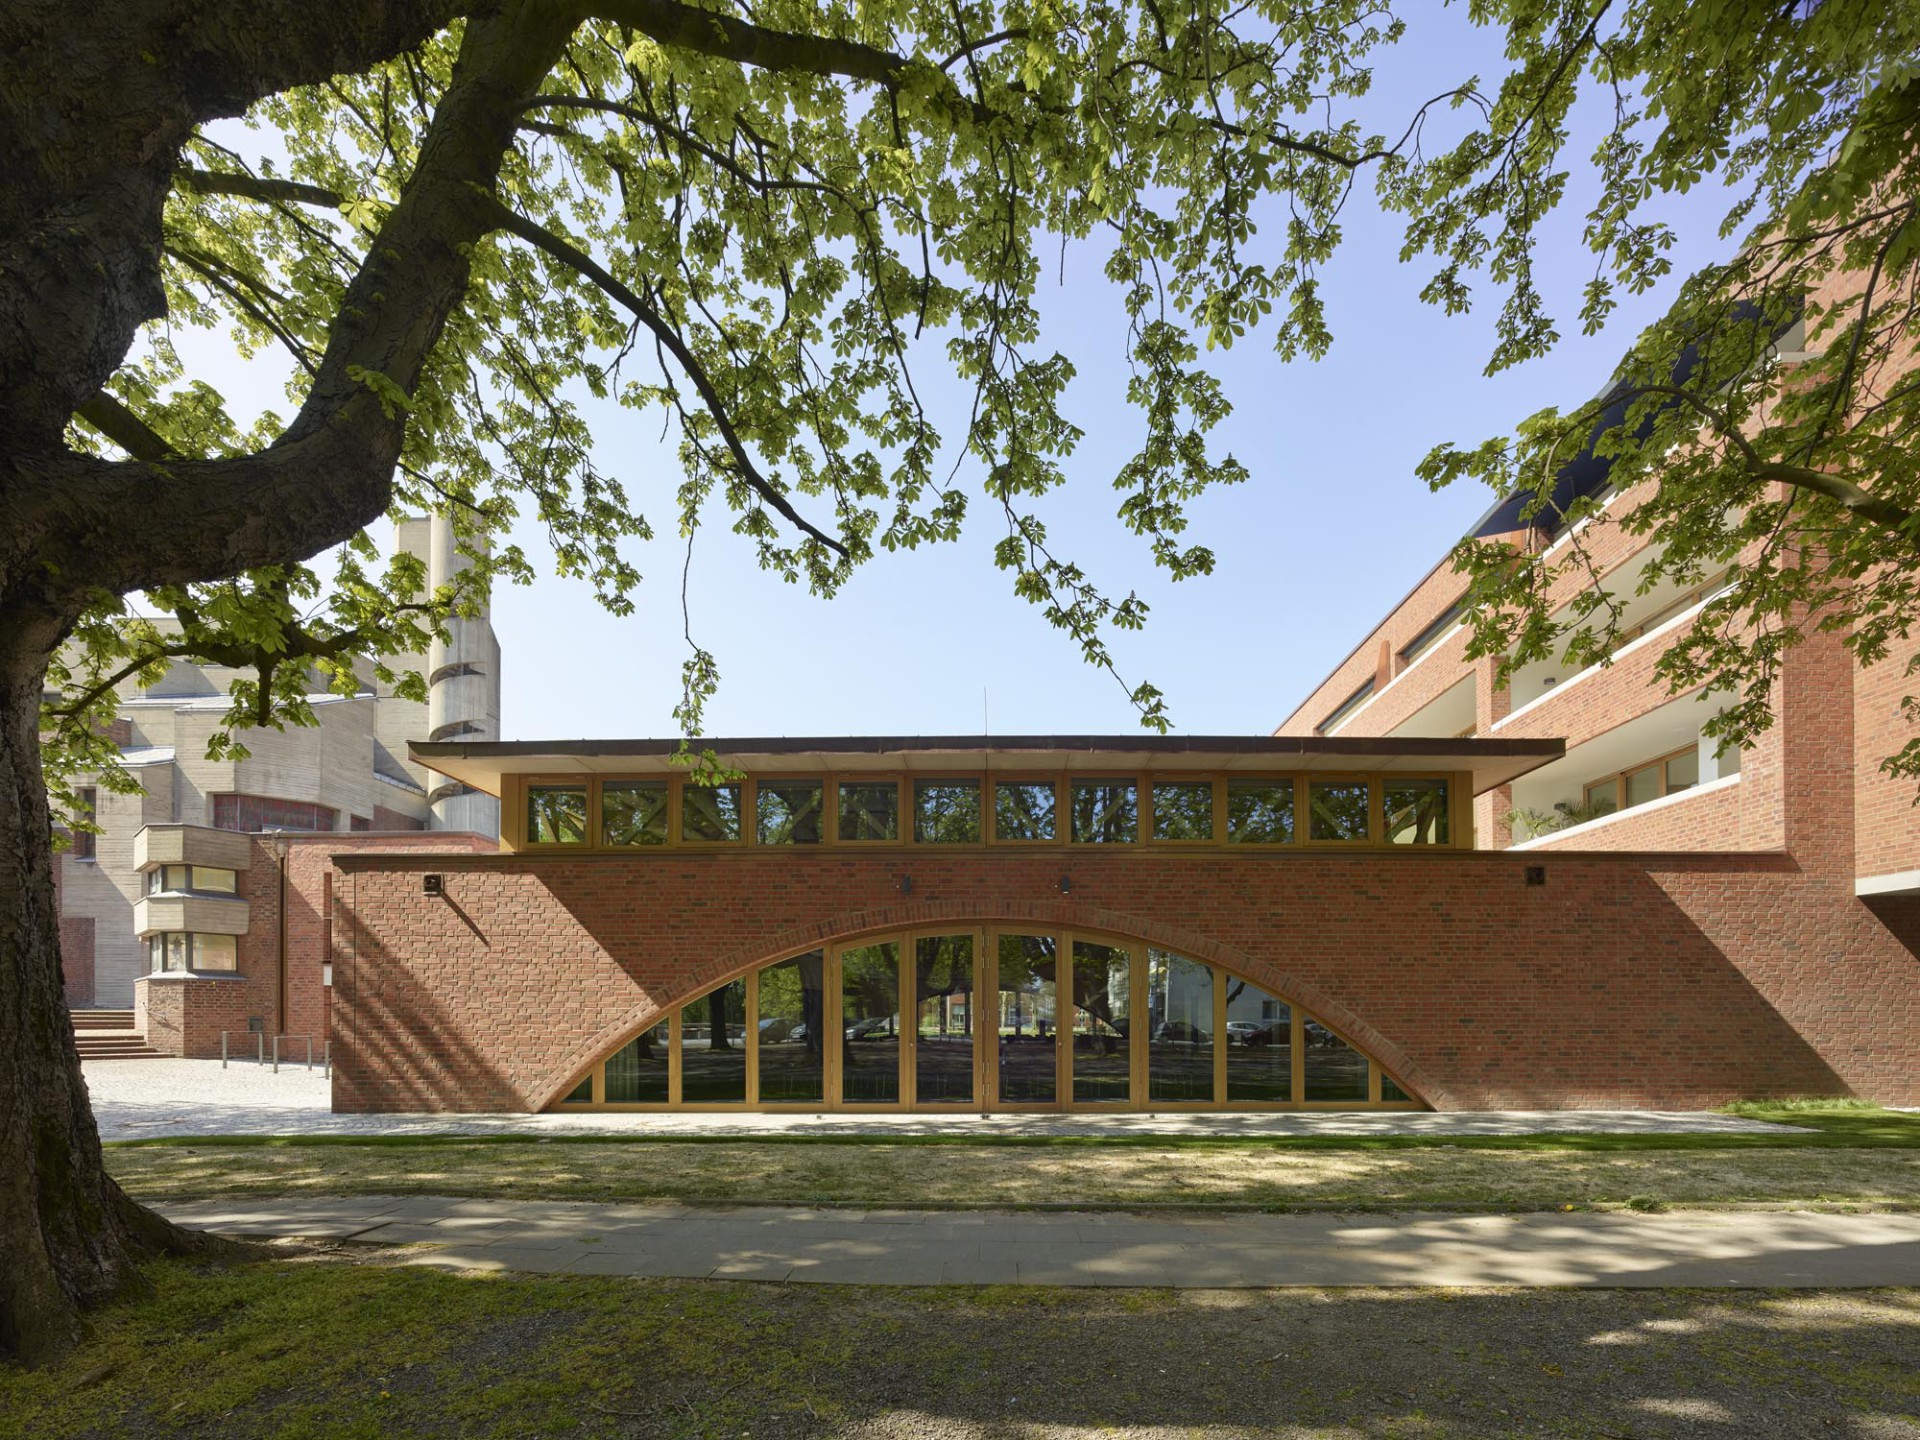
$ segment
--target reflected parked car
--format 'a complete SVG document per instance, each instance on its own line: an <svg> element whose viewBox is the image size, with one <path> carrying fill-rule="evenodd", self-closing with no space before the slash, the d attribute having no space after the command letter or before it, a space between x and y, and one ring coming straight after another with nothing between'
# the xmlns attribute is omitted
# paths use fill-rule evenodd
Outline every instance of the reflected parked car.
<svg viewBox="0 0 1920 1440"><path fill-rule="evenodd" d="M1241 1020L1229 1020L1226 1026L1228 1044L1249 1044L1252 1037L1266 1029L1272 1023Z"/></svg>
<svg viewBox="0 0 1920 1440"><path fill-rule="evenodd" d="M1278 1020L1260 1024L1241 1039L1240 1043L1246 1046L1259 1047L1278 1045L1287 1045L1291 1043L1291 1022L1286 1020Z"/></svg>
<svg viewBox="0 0 1920 1440"><path fill-rule="evenodd" d="M870 1015L846 1027L845 1035L847 1040L856 1040L872 1038L884 1038L894 1033L898 1016L879 1017Z"/></svg>
<svg viewBox="0 0 1920 1440"><path fill-rule="evenodd" d="M1179 1020L1162 1023L1155 1029L1151 1038L1154 1043L1176 1043L1207 1044L1211 1042L1211 1033L1201 1029L1190 1022Z"/></svg>

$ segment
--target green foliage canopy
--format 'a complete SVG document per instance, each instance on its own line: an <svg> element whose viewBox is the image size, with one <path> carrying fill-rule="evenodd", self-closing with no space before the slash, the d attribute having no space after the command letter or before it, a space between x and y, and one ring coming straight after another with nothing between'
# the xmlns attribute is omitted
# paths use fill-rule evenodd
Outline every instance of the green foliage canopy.
<svg viewBox="0 0 1920 1440"><path fill-rule="evenodd" d="M1472 19L1505 31L1510 66L1497 84L1440 75L1390 136L1358 123L1376 52L1405 33L1385 4L1079 0L776 0L711 10L658 0L599 0L559 27L539 85L484 97L515 112L495 187L482 196L464 292L416 374L348 371L405 430L387 508L454 513L477 562L460 583L427 595L416 561L382 560L364 533L339 552L324 583L306 555L150 591L178 627L127 620L123 595L99 593L51 675L49 774L111 763L100 729L115 678L151 672L171 654L253 660L259 678L236 686L232 724L303 722L313 679L349 691L367 659L410 652L496 578L530 579L528 558L500 538L517 516L538 519L566 573L624 615L641 580L621 545L654 532L641 503L592 454L596 406L660 413L679 440L673 523L689 541L716 498L768 570L829 596L872 554L952 540L980 503L1005 527L995 560L1092 663L1117 673L1109 638L1146 620L1138 594L1114 595L1051 544L1035 503L1067 481L1080 435L1063 402L1074 365L1044 334L1035 293L1055 249L1095 256L1125 303L1138 448L1113 477L1121 517L1173 579L1207 574L1214 557L1186 534L1191 500L1246 473L1211 437L1229 408L1205 354L1258 334L1287 358L1321 356L1332 340L1317 281L1357 190L1402 218L1406 259L1428 265L1427 299L1462 311L1485 282L1500 304L1493 369L1543 354L1558 335L1532 267L1541 227L1582 165L1595 274L1578 306L1586 330L1666 275L1673 235L1648 213L1659 195L1725 182L1738 258L1684 283L1678 304L1627 353L1628 421L1598 440L1621 481L1657 477L1654 496L1622 522L1668 541L1644 583L1743 568L1663 668L1676 688L1708 681L1744 696L1715 726L1730 744L1760 732L1773 667L1808 624L1840 629L1866 661L1897 648L1915 618L1918 386L1903 379L1920 226L1911 225L1920 12L1865 0L1779 7L1724 0L1474 0ZM169 313L71 428L74 447L147 460L259 453L282 437L277 414L240 427L220 394L183 366L169 327L204 326L291 356L294 407L325 364L354 282L472 118L447 98L492 64L481 32L550 0L521 0L453 21L416 47L253 104L254 145L202 128L184 148L164 215L163 272ZM1609 652L1620 605L1597 575L1569 609L1548 603L1554 580L1584 552L1541 564L1505 543L1465 545L1480 653L1597 659ZM1434 452L1422 471L1434 485L1471 475L1504 494L1532 492L1593 429L1592 406L1537 414L1508 438ZM1609 96L1615 119L1591 157L1567 156L1570 111L1583 89ZM694 735L718 667L694 646L678 719ZM941 364L970 392L965 414L933 414L916 375ZM1147 726L1168 724L1164 696L1145 682L1127 687ZM1871 275L1862 299L1829 295L1843 270ZM1787 366L1776 342L1792 328L1815 357ZM1599 508L1586 499L1540 524L1578 525Z"/></svg>

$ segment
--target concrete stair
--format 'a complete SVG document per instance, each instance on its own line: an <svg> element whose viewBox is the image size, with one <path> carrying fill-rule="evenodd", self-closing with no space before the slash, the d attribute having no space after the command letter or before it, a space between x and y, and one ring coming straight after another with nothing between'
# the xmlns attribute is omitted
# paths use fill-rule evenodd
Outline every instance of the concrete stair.
<svg viewBox="0 0 1920 1440"><path fill-rule="evenodd" d="M72 1012L76 1044L82 1060L169 1058L148 1045L144 1034L135 1028L131 1010L85 1010Z"/></svg>
<svg viewBox="0 0 1920 1440"><path fill-rule="evenodd" d="M129 1010L85 1009L70 1012L76 1033L91 1030L132 1030L136 1028L133 1011Z"/></svg>

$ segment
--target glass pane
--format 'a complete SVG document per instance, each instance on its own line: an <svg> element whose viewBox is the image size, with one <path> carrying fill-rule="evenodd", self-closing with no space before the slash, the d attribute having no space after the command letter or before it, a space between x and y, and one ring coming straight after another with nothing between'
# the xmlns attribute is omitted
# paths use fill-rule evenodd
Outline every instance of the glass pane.
<svg viewBox="0 0 1920 1440"><path fill-rule="evenodd" d="M605 1070L605 1101L609 1103L667 1103L668 1097L669 1025L663 1018L609 1058Z"/></svg>
<svg viewBox="0 0 1920 1440"><path fill-rule="evenodd" d="M916 1103L924 1104L975 1104L973 1033L974 978L973 936L924 937L915 942L917 1017Z"/></svg>
<svg viewBox="0 0 1920 1440"><path fill-rule="evenodd" d="M841 1086L842 1099L849 1103L897 1103L900 1099L900 1056L901 1046L899 946L894 941L849 948L841 953L841 987L843 996Z"/></svg>
<svg viewBox="0 0 1920 1440"><path fill-rule="evenodd" d="M1051 1104L1057 1100L1056 1013L1057 946L1052 936L1001 934L998 939L998 1097L1004 1103Z"/></svg>
<svg viewBox="0 0 1920 1440"><path fill-rule="evenodd" d="M592 1102L592 1090L593 1078L590 1073L565 1098L563 1103L570 1104L587 1104Z"/></svg>
<svg viewBox="0 0 1920 1440"><path fill-rule="evenodd" d="M195 865L192 869L192 888L199 891L230 894L237 893L237 875L233 870Z"/></svg>
<svg viewBox="0 0 1920 1440"><path fill-rule="evenodd" d="M1138 838L1138 812L1137 787L1134 782L1121 780L1075 780L1070 782L1071 836L1074 843L1131 843Z"/></svg>
<svg viewBox="0 0 1920 1440"><path fill-rule="evenodd" d="M195 934L192 939L192 965L195 970L229 971L237 970L237 938L230 935L206 934Z"/></svg>
<svg viewBox="0 0 1920 1440"><path fill-rule="evenodd" d="M533 844L584 843L586 839L587 793L583 786L531 785L528 790L527 813L527 841Z"/></svg>
<svg viewBox="0 0 1920 1440"><path fill-rule="evenodd" d="M1388 1074L1382 1071L1382 1091L1381 1098L1383 1102L1410 1102L1413 1097L1407 1092Z"/></svg>
<svg viewBox="0 0 1920 1440"><path fill-rule="evenodd" d="M975 844L981 841L981 789L979 780L920 780L915 782L915 838L919 843L942 844Z"/></svg>
<svg viewBox="0 0 1920 1440"><path fill-rule="evenodd" d="M1391 779L1384 782L1385 827L1388 840L1393 844L1449 844L1449 804L1448 781L1441 778L1422 779Z"/></svg>
<svg viewBox="0 0 1920 1440"><path fill-rule="evenodd" d="M817 844L823 840L824 808L824 787L822 781L762 781L756 785L756 831L758 840L762 845Z"/></svg>
<svg viewBox="0 0 1920 1440"><path fill-rule="evenodd" d="M1210 1102L1215 1098L1213 1075L1213 972L1209 967L1165 951L1148 950L1149 1098L1158 1101Z"/></svg>
<svg viewBox="0 0 1920 1440"><path fill-rule="evenodd" d="M747 1042L746 983L743 977L722 986L681 1008L682 1104L743 1103L746 1099L746 1048Z"/></svg>
<svg viewBox="0 0 1920 1440"><path fill-rule="evenodd" d="M820 1103L824 1097L824 1078L822 1032L824 1027L823 952L813 951L759 971L759 1098L763 1103L804 1102Z"/></svg>
<svg viewBox="0 0 1920 1440"><path fill-rule="evenodd" d="M1667 792L1671 793L1693 787L1699 780L1699 751L1695 749L1673 757L1665 763Z"/></svg>
<svg viewBox="0 0 1920 1440"><path fill-rule="evenodd" d="M609 846L661 846L668 842L668 787L665 781L607 783L602 786L602 844Z"/></svg>
<svg viewBox="0 0 1920 1440"><path fill-rule="evenodd" d="M737 783L715 786L684 785L682 789L682 810L681 835L683 840L711 842L736 841L741 838L741 787Z"/></svg>
<svg viewBox="0 0 1920 1440"><path fill-rule="evenodd" d="M844 841L890 841L899 839L899 787L894 781L880 783L860 782L841 783L838 787L838 837Z"/></svg>
<svg viewBox="0 0 1920 1440"><path fill-rule="evenodd" d="M1076 941L1073 948L1072 977L1073 1002L1072 1099L1077 1103L1123 1103L1131 1099L1130 1024L1130 952L1120 947Z"/></svg>
<svg viewBox="0 0 1920 1440"><path fill-rule="evenodd" d="M1213 839L1213 787L1211 782L1169 782L1155 781L1152 786L1153 838L1157 840L1181 840L1204 841Z"/></svg>
<svg viewBox="0 0 1920 1440"><path fill-rule="evenodd" d="M1662 767L1657 764L1644 767L1628 774L1625 782L1626 806L1630 808L1659 797L1661 791Z"/></svg>
<svg viewBox="0 0 1920 1440"><path fill-rule="evenodd" d="M1016 841L1051 840L1055 837L1055 820L1056 790L1051 780L1030 782L995 782L995 834L997 839Z"/></svg>
<svg viewBox="0 0 1920 1440"><path fill-rule="evenodd" d="M1292 1013L1289 1005L1238 977L1225 977L1227 1004L1226 1042L1227 1096L1228 1101L1289 1102L1292 1098Z"/></svg>
<svg viewBox="0 0 1920 1440"><path fill-rule="evenodd" d="M1328 781L1312 780L1309 784L1310 838L1319 841L1345 841L1366 840L1368 833L1369 784L1364 781Z"/></svg>
<svg viewBox="0 0 1920 1440"><path fill-rule="evenodd" d="M1613 813L1617 807L1617 783L1610 779L1586 787L1584 793L1585 807L1591 818Z"/></svg>
<svg viewBox="0 0 1920 1440"><path fill-rule="evenodd" d="M1291 843L1295 837L1295 788L1292 779L1229 779L1227 783L1227 838L1230 843L1268 844Z"/></svg>
<svg viewBox="0 0 1920 1440"><path fill-rule="evenodd" d="M1368 1098L1368 1061L1366 1056L1328 1028L1310 1017L1304 1022L1305 1096L1306 1101L1346 1101L1365 1102Z"/></svg>

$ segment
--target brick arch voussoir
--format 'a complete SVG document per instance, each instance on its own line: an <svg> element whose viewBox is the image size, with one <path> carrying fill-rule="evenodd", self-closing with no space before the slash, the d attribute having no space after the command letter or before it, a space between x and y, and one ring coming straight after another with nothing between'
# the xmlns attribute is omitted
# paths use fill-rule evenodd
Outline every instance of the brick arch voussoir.
<svg viewBox="0 0 1920 1440"><path fill-rule="evenodd" d="M1402 1085L1437 1108L1448 1108L1451 1098L1444 1084L1428 1075L1400 1046L1328 992L1283 970L1271 962L1198 932L1143 916L1062 898L1027 901L922 901L870 908L791 928L721 955L693 970L683 990L666 998L641 1001L578 1047L529 1097L533 1110L543 1110L574 1088L591 1069L679 1006L760 967L827 945L854 941L868 935L947 924L1029 923L1048 927L1107 932L1141 941L1238 974L1289 1004L1307 1011L1383 1065Z"/></svg>

